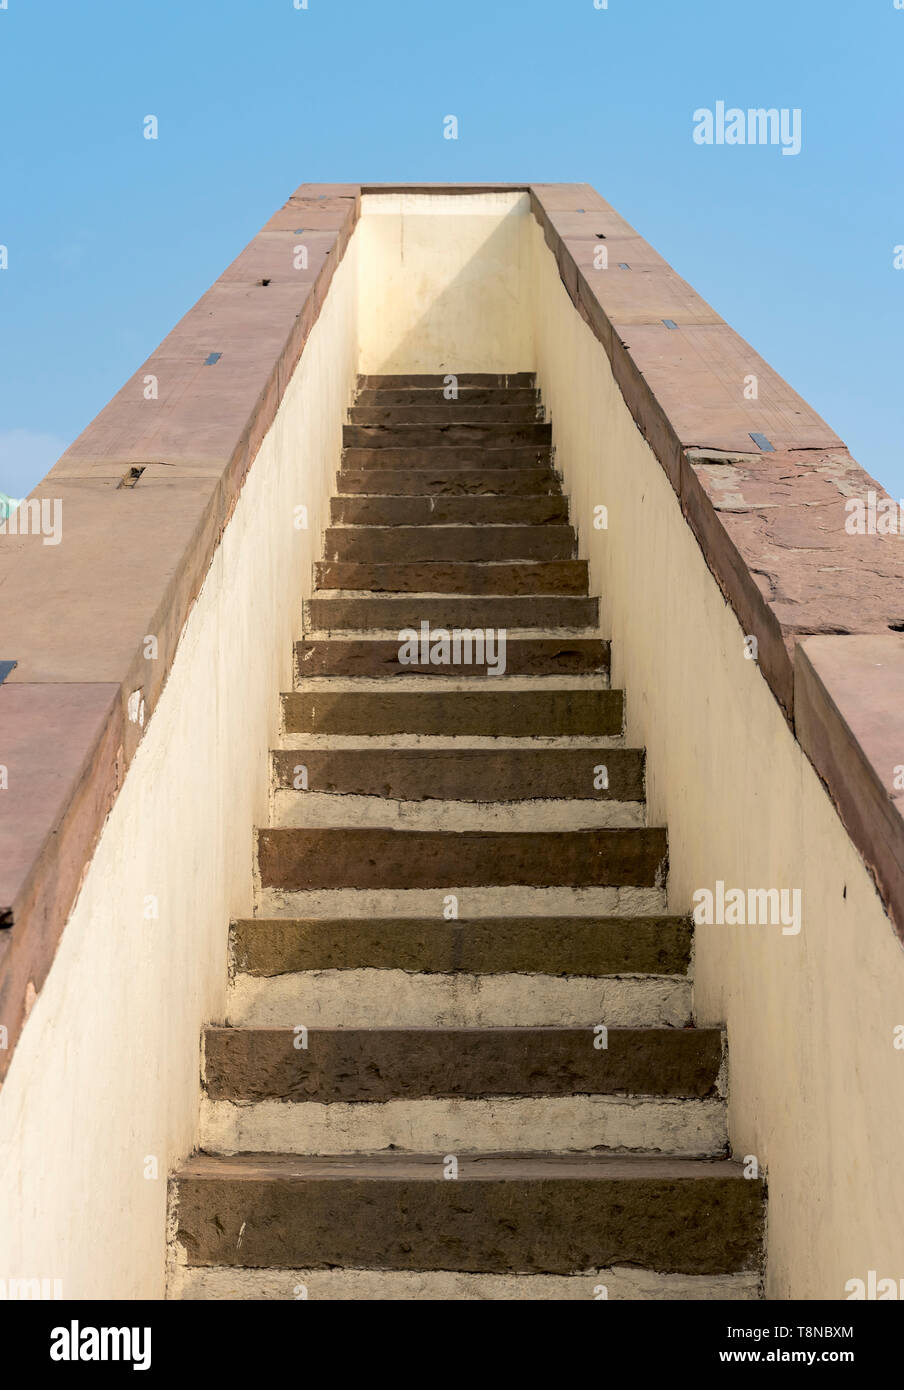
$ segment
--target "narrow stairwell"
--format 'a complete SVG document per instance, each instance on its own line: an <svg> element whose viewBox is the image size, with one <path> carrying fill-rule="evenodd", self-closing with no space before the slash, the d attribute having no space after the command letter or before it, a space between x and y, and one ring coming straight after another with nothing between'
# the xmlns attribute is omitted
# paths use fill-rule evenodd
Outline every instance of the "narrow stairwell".
<svg viewBox="0 0 904 1390"><path fill-rule="evenodd" d="M231 924L233 973L227 1024L205 1030L201 1150L170 1183L170 1297L196 1298L497 1299L758 1298L765 1192L727 1153L724 1034L692 1025L690 920L666 913L667 832L646 824L643 750L625 747L622 692L609 688L609 653L553 461L551 432L532 375L460 376L457 400L444 399L444 376L364 377L345 429L342 469L296 659L295 690L283 696L283 736L273 754L272 824L257 833L256 917Z"/></svg>

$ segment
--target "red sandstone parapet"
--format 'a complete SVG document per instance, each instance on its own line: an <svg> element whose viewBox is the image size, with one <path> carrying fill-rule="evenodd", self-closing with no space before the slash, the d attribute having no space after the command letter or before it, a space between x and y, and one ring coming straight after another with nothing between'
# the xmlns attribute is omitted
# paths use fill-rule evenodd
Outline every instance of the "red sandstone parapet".
<svg viewBox="0 0 904 1390"><path fill-rule="evenodd" d="M8 1047L0 1052L0 1078L5 1075L28 1005L46 978L58 941L105 820L168 676L183 628L250 467L276 412L358 218L360 199L354 186L346 190L298 190L72 445L31 496L64 499L65 546L45 546L33 536L3 536L0 552L3 605L0 652L18 665L0 688L0 741L10 784L0 799L0 920L9 926L0 932L0 1019L9 1031ZM309 254L308 271L286 271L301 227ZM158 377L161 392L151 412L142 393L147 375ZM144 723L130 721L127 705L132 692L142 692ZM137 487L119 486L132 467L143 469ZM158 658L146 660L144 638L157 636ZM221 354L215 365L204 365L211 353Z"/></svg>
<svg viewBox="0 0 904 1390"><path fill-rule="evenodd" d="M573 303L602 344L633 417L668 476L705 559L746 633L758 638L758 664L804 750L816 768L874 879L899 936L904 940L904 792L894 790L894 768L904 775L904 635L904 554L900 535L848 534L846 500L888 495L857 463L825 423L590 186L532 185L531 202ZM595 272L591 252L605 243L612 268L624 261L631 269L620 274ZM758 400L746 400L739 386L747 375L758 376ZM773 451L762 451L751 436L765 436Z"/></svg>

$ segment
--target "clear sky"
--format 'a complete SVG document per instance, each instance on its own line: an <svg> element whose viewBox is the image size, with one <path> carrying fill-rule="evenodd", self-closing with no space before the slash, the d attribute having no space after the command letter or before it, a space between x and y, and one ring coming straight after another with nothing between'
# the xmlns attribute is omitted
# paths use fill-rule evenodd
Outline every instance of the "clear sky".
<svg viewBox="0 0 904 1390"><path fill-rule="evenodd" d="M904 498L904 401L901 342L904 271L894 269L894 249L904 243L904 129L901 118L904 11L892 0L612 0L597 10L593 0L420 1L293 0L0 0L0 244L8 247L8 268L0 271L0 490L19 497L31 487L294 188L303 181L585 181L592 184L826 417L862 464L898 498ZM722 100L729 106L801 108L802 152L787 158L778 147L695 145L693 112ZM443 140L443 117L459 117L459 141ZM144 117L158 117L159 140L143 139Z"/></svg>

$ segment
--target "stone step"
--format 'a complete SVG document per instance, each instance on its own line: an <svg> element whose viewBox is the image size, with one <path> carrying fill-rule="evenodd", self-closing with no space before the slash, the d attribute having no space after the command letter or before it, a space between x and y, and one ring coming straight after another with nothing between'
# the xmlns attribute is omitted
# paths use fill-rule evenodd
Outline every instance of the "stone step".
<svg viewBox="0 0 904 1390"><path fill-rule="evenodd" d="M622 918L510 917L463 921L435 918L343 919L237 919L232 925L232 950L236 971L255 976L268 977L305 971L384 969L443 974L534 974L551 976L664 975L687 976L693 927L688 919L674 916Z"/></svg>
<svg viewBox="0 0 904 1390"><path fill-rule="evenodd" d="M331 498L330 511L332 525L392 527L397 526L495 526L508 525L540 527L549 525L560 526L568 522L568 499L560 495L542 495L525 497L485 496L443 497L421 496L402 497L388 496L339 496Z"/></svg>
<svg viewBox="0 0 904 1390"><path fill-rule="evenodd" d="M352 425L395 427L408 424L427 425L467 424L481 426L502 424L529 425L536 421L545 422L545 409L535 400L519 403L476 405L466 398L454 401L389 406L385 404L365 405L357 404L349 408L348 419Z"/></svg>
<svg viewBox="0 0 904 1390"><path fill-rule="evenodd" d="M670 1030L687 1028L692 1022L691 982L686 977L645 975L638 977L573 977L515 974L420 973L383 968L301 972L269 977L235 974L228 995L225 1023L237 1027L293 1028L300 1023L311 1029L477 1029L567 1027L586 1028L591 1019L610 1027L645 1027Z"/></svg>
<svg viewBox="0 0 904 1390"><path fill-rule="evenodd" d="M495 885L486 886L409 888L387 887L368 888L346 887L292 891L255 885L254 912L262 918L330 919L367 917L384 918L400 916L406 918L438 916L449 907L451 893L455 898L460 916L470 919L496 917L510 913L515 916L549 916L583 915L601 917L654 916L668 914L669 906L664 884L653 887L624 886L562 887Z"/></svg>
<svg viewBox="0 0 904 1390"><path fill-rule="evenodd" d="M538 690L410 691L396 688L384 690L292 692L282 696L284 727L287 735L313 733L384 735L416 733L420 734L497 737L541 735L604 736L623 732L623 692L616 690Z"/></svg>
<svg viewBox="0 0 904 1390"><path fill-rule="evenodd" d="M616 1094L676 1098L716 1097L723 1052L723 1035L719 1029L609 1027L602 1048L592 1020L587 1027L505 1028L308 1028L301 1048L295 1028L209 1027L204 1030L204 1083L208 1098L244 1103L264 1100L370 1102L403 1099L509 1096L566 1096Z"/></svg>
<svg viewBox="0 0 904 1390"><path fill-rule="evenodd" d="M588 594L588 567L585 559L555 561L493 562L407 562L369 564L352 562L322 561L315 564L315 590L342 590L399 593L491 595L572 595L584 597Z"/></svg>
<svg viewBox="0 0 904 1390"><path fill-rule="evenodd" d="M437 470L423 469L378 469L360 470L342 469L336 475L338 492L347 496L464 497L532 497L561 494L561 480L551 467L539 468L521 468Z"/></svg>
<svg viewBox="0 0 904 1390"><path fill-rule="evenodd" d="M421 621L427 621L432 628L475 628L514 629L553 628L596 629L598 624L598 600L573 596L452 596L434 597L421 594L393 597L339 595L304 600L303 609L306 630L420 629Z"/></svg>
<svg viewBox="0 0 904 1390"><path fill-rule="evenodd" d="M501 802L553 798L599 801L642 801L644 796L644 759L643 750L602 748L563 749L527 748L489 752L484 749L367 749L324 751L299 747L272 753L273 787L292 790L298 781L297 767L304 766L307 789L296 791L300 798L311 792L341 793L413 801L431 799L483 802Z"/></svg>
<svg viewBox="0 0 904 1390"><path fill-rule="evenodd" d="M521 446L550 447L552 443L552 424L532 421L521 423L472 424L451 422L440 424L409 423L389 426L344 424L342 437L344 448L367 448L374 449L412 447L418 448L467 446L476 449L487 447L503 448Z"/></svg>
<svg viewBox="0 0 904 1390"><path fill-rule="evenodd" d="M446 526L329 527L325 532L323 560L374 563L410 562L414 561L563 560L575 558L576 541L573 529L566 525L522 526Z"/></svg>
<svg viewBox="0 0 904 1390"><path fill-rule="evenodd" d="M484 801L428 798L418 800L396 799L378 795L275 788L272 793L268 823L273 826L339 830L343 827L429 831L469 832L546 831L552 824L559 831L611 828L640 828L647 824L646 806L642 800L533 799Z"/></svg>
<svg viewBox="0 0 904 1390"><path fill-rule="evenodd" d="M572 1274L618 1263L666 1273L725 1274L758 1268L763 1234L763 1181L746 1179L738 1162L635 1156L488 1155L462 1158L451 1181L443 1176L452 1170L445 1154L422 1156L386 1154L312 1158L287 1155L195 1156L171 1178L173 1226L181 1263L198 1266L265 1268L451 1270L507 1274Z"/></svg>
<svg viewBox="0 0 904 1390"><path fill-rule="evenodd" d="M442 472L462 470L472 472L484 469L493 472L503 470L548 469L552 467L552 448L548 445L522 444L505 446L492 440L487 444L476 446L470 443L459 445L425 445L418 441L406 445L390 447L345 447L342 453L342 467L351 471L388 470Z"/></svg>
<svg viewBox="0 0 904 1390"><path fill-rule="evenodd" d="M207 1154L282 1153L316 1155L384 1152L476 1154L489 1151L612 1152L650 1152L687 1157L718 1157L727 1154L726 1102L720 1097L697 1099L601 1095L464 1098L406 1098L377 1101L323 1103L294 1098L236 1102L202 1095L200 1145Z"/></svg>
<svg viewBox="0 0 904 1390"><path fill-rule="evenodd" d="M607 735L536 735L464 736L456 734L426 734L414 732L365 734L308 732L303 737L280 730L271 748L293 751L302 740L305 747L324 752L361 749L484 750L491 754L509 749L521 750L532 748L573 750L599 747L603 749L621 749L627 746L624 731ZM347 691L378 691L384 688L382 681L321 678L304 683L304 693ZM451 687L461 692L487 688L485 683L451 682ZM524 682L513 680L512 686L528 685L532 688L549 684L542 678L525 678ZM430 688L430 682L405 683L404 690ZM569 685L589 680L591 689L596 678L570 678ZM491 689L499 682L490 682Z"/></svg>
<svg viewBox="0 0 904 1390"><path fill-rule="evenodd" d="M338 830L342 827L453 832L544 832L553 824L557 831L643 827L648 823L644 801L547 799L486 801L438 799L407 800L364 794L276 789L272 792L268 822L271 826Z"/></svg>
<svg viewBox="0 0 904 1390"><path fill-rule="evenodd" d="M256 1269L204 1267L177 1267L173 1272L167 1298L194 1301L269 1301L308 1299L312 1301L598 1301L754 1301L761 1298L761 1277L758 1270L738 1274L698 1275L668 1274L628 1267L596 1269L573 1276L464 1273L444 1270L420 1272L349 1269Z"/></svg>
<svg viewBox="0 0 904 1390"><path fill-rule="evenodd" d="M359 391L355 402L356 406L377 406L392 408L402 406L456 403L447 399L446 393L448 386L400 387L366 388ZM535 387L459 386L456 402L464 405L479 406L518 405L533 406L540 403L540 395Z"/></svg>
<svg viewBox="0 0 904 1390"><path fill-rule="evenodd" d="M401 641L394 639L362 638L349 639L325 637L300 640L295 645L296 681L321 676L399 678L416 675L440 680L444 677L486 678L489 670L487 659L488 645L462 640L459 653L450 645L450 660L442 664L420 663L420 644L410 664L403 664L400 660ZM566 675L607 673L609 668L609 643L593 638L532 638L512 638L506 641L504 674L541 676L545 678ZM498 641L494 638L493 661L501 660Z"/></svg>
<svg viewBox="0 0 904 1390"><path fill-rule="evenodd" d="M359 374L357 380L358 390L409 389L443 388L447 384L449 377L454 377L460 388L487 387L499 389L536 389L536 374L532 372L500 373L460 372L433 374Z"/></svg>
<svg viewBox="0 0 904 1390"><path fill-rule="evenodd" d="M543 887L657 887L664 881L667 858L666 830L653 827L535 832L483 832L407 831L377 828L306 829L276 827L257 830L257 855L261 888L287 892L326 889L415 889L508 886Z"/></svg>

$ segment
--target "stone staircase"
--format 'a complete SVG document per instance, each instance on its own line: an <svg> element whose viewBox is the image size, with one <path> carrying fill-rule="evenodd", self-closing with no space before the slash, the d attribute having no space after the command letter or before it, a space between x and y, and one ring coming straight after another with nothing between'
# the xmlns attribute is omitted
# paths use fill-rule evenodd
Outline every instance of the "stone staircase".
<svg viewBox="0 0 904 1390"><path fill-rule="evenodd" d="M257 833L256 917L232 923L232 978L227 1026L209 1026L204 1037L201 1150L170 1179L171 1297L190 1298L469 1299L758 1298L764 1219L764 1185L727 1156L724 1038L720 1029L692 1026L690 921L666 912L667 833L646 824L643 751L624 746L622 693L609 687L609 654L552 457L552 438L532 375L459 376L457 400L445 399L443 376L363 377L344 435L343 466L296 658L295 691L284 696L282 745L273 753L272 824Z"/></svg>

